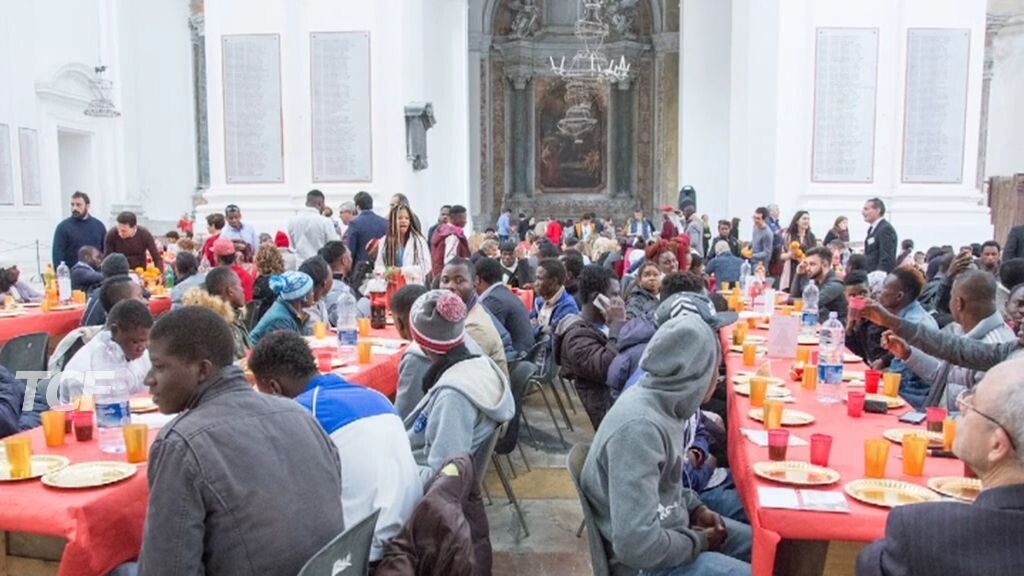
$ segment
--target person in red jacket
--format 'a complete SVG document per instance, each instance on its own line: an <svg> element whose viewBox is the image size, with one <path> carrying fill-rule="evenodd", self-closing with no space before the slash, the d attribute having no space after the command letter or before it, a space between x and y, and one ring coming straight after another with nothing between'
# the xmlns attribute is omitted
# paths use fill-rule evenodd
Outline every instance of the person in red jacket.
<svg viewBox="0 0 1024 576"><path fill-rule="evenodd" d="M231 268L238 276L242 284L246 304L252 302L255 280L251 274L237 263L237 254L236 247L233 241L223 237L218 239L213 244L213 250L216 260L216 265Z"/></svg>
<svg viewBox="0 0 1024 576"><path fill-rule="evenodd" d="M563 228L559 220L552 218L549 221L546 231L547 236L555 246L560 246L562 241L563 233Z"/></svg>

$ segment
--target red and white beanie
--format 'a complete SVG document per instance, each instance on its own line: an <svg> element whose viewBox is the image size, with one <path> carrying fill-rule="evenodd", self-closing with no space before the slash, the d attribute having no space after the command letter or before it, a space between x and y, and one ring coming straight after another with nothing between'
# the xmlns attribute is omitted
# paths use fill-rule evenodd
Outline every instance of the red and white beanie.
<svg viewBox="0 0 1024 576"><path fill-rule="evenodd" d="M411 332L415 341L425 350L444 355L464 341L465 334L464 323L467 313L467 307L458 295L448 290L432 290L420 296L414 303L410 313Z"/></svg>

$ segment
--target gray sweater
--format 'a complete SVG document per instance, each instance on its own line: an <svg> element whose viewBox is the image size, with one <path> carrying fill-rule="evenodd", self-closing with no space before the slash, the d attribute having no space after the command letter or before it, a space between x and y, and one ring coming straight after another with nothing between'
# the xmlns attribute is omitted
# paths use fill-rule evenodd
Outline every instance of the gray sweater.
<svg viewBox="0 0 1024 576"><path fill-rule="evenodd" d="M446 370L426 395L404 420L414 457L420 468L420 478L426 484L449 459L461 454L474 454L481 445L488 440L496 428L513 417L515 408L508 379L497 365L488 356L479 356L458 363Z"/></svg>
<svg viewBox="0 0 1024 576"><path fill-rule="evenodd" d="M417 407L424 395L422 387L424 377L431 365L431 361L417 344L414 342L408 346L401 359L399 366L399 378L396 391L395 406L400 418L404 419ZM465 338L464 343L471 354L479 355L483 353L479 346L468 334Z"/></svg>
<svg viewBox="0 0 1024 576"><path fill-rule="evenodd" d="M765 228L761 229L754 226L751 245L753 265L756 269L756 262L763 262L766 267L770 264L773 248L773 235L770 228L766 226Z"/></svg>
<svg viewBox="0 0 1024 576"><path fill-rule="evenodd" d="M952 364L975 370L986 371L1009 358L1019 356L1022 350L1021 344L1016 340L995 344L968 338L939 330L933 327L901 319L894 332L912 346L926 354L948 361Z"/></svg>
<svg viewBox="0 0 1024 576"><path fill-rule="evenodd" d="M687 421L697 410L715 375L720 355L715 334L698 316L685 315L669 321L659 329L645 351L640 366L649 373L637 384L622 394L606 415L597 432L581 475L581 486L594 512L594 521L607 542L612 573L616 575L633 574L638 570L669 568L692 563L709 545L703 530L691 529L691 513L703 504L695 493L681 484L684 464L684 435Z"/></svg>

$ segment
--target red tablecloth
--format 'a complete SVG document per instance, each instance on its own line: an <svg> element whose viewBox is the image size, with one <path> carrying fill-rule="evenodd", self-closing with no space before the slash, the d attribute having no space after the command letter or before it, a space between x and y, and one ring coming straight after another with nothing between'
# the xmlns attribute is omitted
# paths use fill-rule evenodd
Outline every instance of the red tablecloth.
<svg viewBox="0 0 1024 576"><path fill-rule="evenodd" d="M513 289L513 292L516 294L526 307L528 312L532 312L535 298L534 290L530 289Z"/></svg>
<svg viewBox="0 0 1024 576"><path fill-rule="evenodd" d="M0 483L0 530L57 536L68 540L58 572L63 576L102 576L121 563L137 557L140 548L148 497L146 466L142 465L135 476L121 483L99 488L73 491L50 489L37 480L14 483ZM390 397L395 395L402 351L389 355L375 355L371 363L360 366L354 358L350 364L359 367L359 372L346 376L349 380L375 389ZM99 451L97 440L78 444L70 435L65 446L52 449L46 448L42 427L25 433L33 437L33 449L36 454L52 453L67 456L73 463L96 460L123 460L125 456L105 454ZM393 327L371 332L374 337L397 339L399 335ZM151 441L158 431L153 429L150 434Z"/></svg>
<svg viewBox="0 0 1024 576"><path fill-rule="evenodd" d="M43 314L40 308L25 308L25 315L8 318L0 318L0 344L19 336L32 333L43 332L49 333L51 337L51 346L55 345L62 337L80 326L82 317L85 311L85 306L83 305L71 310L56 311ZM171 300L168 298L149 300L149 307L154 316L162 314L171 308Z"/></svg>
<svg viewBox="0 0 1024 576"><path fill-rule="evenodd" d="M761 508L758 499L757 486L782 486L759 478L752 473L752 464L768 459L768 449L756 445L742 435L740 428L762 429L763 425L749 417L750 399L733 393L731 378L738 370L752 370L743 365L742 354L729 353L726 360L729 377L729 416L728 447L730 468L751 522L754 536L752 565L754 575L770 576L774 568L777 545L781 539L830 541L835 540L869 542L884 536L887 509L865 505L847 496L851 514ZM791 381L788 373L793 360L776 358L771 361L773 375L785 379L796 400L795 404L786 403L786 408L794 408L814 415L816 420L809 426L787 428L794 434L810 442L810 434L823 433L833 436L829 466L840 473L841 479L836 485L819 489L842 492L845 483L864 477L864 441L868 438L880 438L886 429L910 426L896 420L910 408L899 409L884 415L865 413L860 419L847 416L845 403L827 405L817 402L814 392L802 389L800 383ZM930 476L961 476L964 465L957 459L927 458L924 477L903 476L899 445L893 445L890 450L886 477L924 485ZM809 446L797 447L790 446L787 453L787 460L809 461ZM852 370L866 370L866 365L848 365ZM767 331L751 330L751 334L767 335Z"/></svg>

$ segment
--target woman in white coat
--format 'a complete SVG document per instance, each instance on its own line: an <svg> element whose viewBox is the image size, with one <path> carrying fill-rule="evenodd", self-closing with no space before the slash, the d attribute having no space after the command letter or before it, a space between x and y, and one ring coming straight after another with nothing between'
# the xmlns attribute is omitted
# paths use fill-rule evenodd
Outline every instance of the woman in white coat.
<svg viewBox="0 0 1024 576"><path fill-rule="evenodd" d="M383 274L387 268L393 267L401 270L408 284L424 284L431 269L431 255L429 246L418 225L418 221L408 204L398 203L391 207L388 219L388 233L379 240L374 273Z"/></svg>

